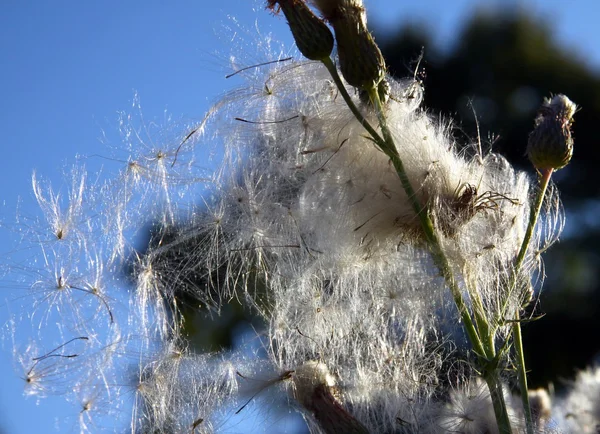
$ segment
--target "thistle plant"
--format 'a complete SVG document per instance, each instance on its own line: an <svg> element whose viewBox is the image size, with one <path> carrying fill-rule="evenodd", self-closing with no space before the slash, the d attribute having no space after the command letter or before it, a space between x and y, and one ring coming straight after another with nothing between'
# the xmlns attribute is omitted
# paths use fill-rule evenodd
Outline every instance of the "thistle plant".
<svg viewBox="0 0 600 434"><path fill-rule="evenodd" d="M133 433L223 432L234 415L243 415L265 389L282 389L312 433L442 432L495 433L561 431L584 432L600 420L598 393L584 406L586 388L575 387L572 395L554 402L546 390L528 391L520 325L531 318L528 308L543 279L541 254L556 240L562 227L562 207L550 175L567 164L573 151L571 126L577 106L562 94L543 102L526 150L539 178L517 170L503 157L484 148L479 141L463 148L454 142L449 123L432 118L422 106L423 84L413 78L397 80L388 76L383 57L368 29L361 0L315 0L316 12L302 0L268 0L272 12L283 12L303 59L282 59L242 71L248 86L223 97L196 127L182 132L179 139L131 156L116 179L91 185L82 168L74 170L72 188L64 205L59 195L34 176L34 191L47 225L37 224L35 244L46 268L43 273L24 273L19 282L34 298L30 316L42 324L61 323L56 345L39 346L43 339L23 350L15 344L29 394L67 393L78 405L81 432L97 432L126 422ZM235 299L265 321L254 345L230 352L199 354L190 347L187 336L189 301L217 318L226 304ZM221 148L222 162L213 173L197 169L197 152L213 144ZM147 249L135 250L133 240L148 215L157 224ZM132 275L135 289L125 295L115 290ZM600 384L595 373L581 373L583 383ZM124 121L125 137L136 136ZM114 426L101 426L108 414ZM9 327L17 335L18 318Z"/></svg>

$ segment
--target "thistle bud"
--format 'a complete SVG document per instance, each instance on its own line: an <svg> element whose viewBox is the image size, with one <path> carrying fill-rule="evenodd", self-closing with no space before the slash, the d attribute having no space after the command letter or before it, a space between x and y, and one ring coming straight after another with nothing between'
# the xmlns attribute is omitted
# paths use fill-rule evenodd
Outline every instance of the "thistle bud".
<svg viewBox="0 0 600 434"><path fill-rule="evenodd" d="M325 19L329 21L334 28L337 44L340 67L343 76L350 85L361 88L377 87L384 78L385 74L385 62L379 49L367 28L366 13L361 0L319 0L315 2Z"/></svg>
<svg viewBox="0 0 600 434"><path fill-rule="evenodd" d="M310 10L306 5L303 0L268 0L268 7L274 10L275 4L279 5L287 20L299 51L307 58L311 60L322 60L330 56L333 49L334 41L333 35L327 25Z"/></svg>
<svg viewBox="0 0 600 434"><path fill-rule="evenodd" d="M540 170L559 169L567 165L572 157L573 149L573 141L571 131L572 120L577 106L564 95L555 95L552 99L545 99L535 121L535 127L529 136L527 150L528 157L536 169Z"/></svg>

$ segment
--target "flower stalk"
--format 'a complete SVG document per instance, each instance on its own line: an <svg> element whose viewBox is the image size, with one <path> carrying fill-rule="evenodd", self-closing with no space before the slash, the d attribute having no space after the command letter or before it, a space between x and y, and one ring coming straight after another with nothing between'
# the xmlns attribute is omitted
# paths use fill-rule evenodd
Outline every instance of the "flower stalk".
<svg viewBox="0 0 600 434"><path fill-rule="evenodd" d="M505 434L510 434L512 431L500 380L496 372L496 363L493 363L494 368L489 370L490 362L496 358L494 339L487 322L483 316L475 314L475 324L463 298L461 290L457 283L448 260L439 240L427 207L420 204L404 168L403 164L398 154L391 134L387 126L387 122L377 87L371 87L368 91L369 96L375 108L386 146L383 150L392 161L404 189L420 222L431 253L435 263L450 289L453 299L463 322L463 326L475 353L480 361L485 365L484 376L489 388L494 410L500 433ZM475 326L476 322L479 326L477 330Z"/></svg>
<svg viewBox="0 0 600 434"><path fill-rule="evenodd" d="M517 283L519 273L527 253L540 213L553 172L566 166L572 157L573 151L573 141L571 131L572 119L578 107L564 95L558 95L550 99L545 99L540 109L535 122L535 127L529 137L527 153L530 160L539 173L539 186L534 204L530 211L529 219L525 235L515 262L509 288L512 293ZM517 309L512 327L512 337L516 355L516 362L527 433L533 434L534 428L528 389L520 320L520 311Z"/></svg>
<svg viewBox="0 0 600 434"><path fill-rule="evenodd" d="M522 340L520 311L516 310L513 324L512 325L512 338L516 356L516 365L523 409L525 417L526 429L527 434L533 434L534 430L533 421L529 399L526 367L524 356L524 350ZM534 230L538 220L546 192L548 186L554 169L545 169L540 173L539 182L539 186L534 205L531 209L527 229L519 252L516 259L510 284L511 293L517 284L518 275L530 244Z"/></svg>
<svg viewBox="0 0 600 434"><path fill-rule="evenodd" d="M539 188L534 205L531 210L528 224L524 238L515 262L514 271L515 280L524 260L531 241L532 236L540 214L546 191L553 173L554 169L545 169L540 173L539 180Z"/></svg>

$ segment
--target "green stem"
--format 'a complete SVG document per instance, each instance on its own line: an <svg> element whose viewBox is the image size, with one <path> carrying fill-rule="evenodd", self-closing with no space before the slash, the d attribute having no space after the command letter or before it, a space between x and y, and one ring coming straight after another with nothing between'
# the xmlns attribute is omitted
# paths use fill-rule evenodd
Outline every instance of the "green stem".
<svg viewBox="0 0 600 434"><path fill-rule="evenodd" d="M328 57L322 60L322 62L329 72L348 107L356 118L376 142L380 148L386 144L373 127L369 123L358 109L343 84L335 66L331 58Z"/></svg>
<svg viewBox="0 0 600 434"><path fill-rule="evenodd" d="M390 131L388 127L382 104L376 86L366 89L375 108L383 138L377 133L359 111L346 90L332 61L328 58L323 60L323 64L327 68L346 103L356 118L371 136L377 145L390 159L398 175L404 190L413 209L419 220L434 261L442 276L446 281L463 322L465 331L478 358L486 367L485 378L488 385L500 433L505 434L512 433L501 384L495 369L488 370L492 363L496 367L496 363L494 340L489 325L482 312L476 313L476 318L480 331L476 328L459 286L454 276L449 262L443 250L427 208L421 205L409 180ZM481 332L485 333L485 345L481 338Z"/></svg>
<svg viewBox="0 0 600 434"><path fill-rule="evenodd" d="M528 249L539 215L550 179L554 169L549 169L541 172L540 183L537 196L534 204L530 211L528 224L525 235L515 262L508 285L508 292L501 310L501 314L500 318L504 318L508 308L508 303L517 284L518 274L522 265Z"/></svg>
<svg viewBox="0 0 600 434"><path fill-rule="evenodd" d="M473 313L479 336L482 338L486 356L489 359L493 359L495 356L494 334L491 329L488 321L485 315L485 310L479 292L471 290L471 288L467 283L467 288L473 307Z"/></svg>
<svg viewBox="0 0 600 434"><path fill-rule="evenodd" d="M509 286L510 290L505 306L507 306L508 300L517 283L519 271L524 261L535 227L537 223L547 188L554 169L548 169L541 172L540 184L535 203L530 212L528 226L516 260ZM521 396L525 418L527 434L533 434L534 430L533 422L528 392L527 376L522 339L519 310L517 310L515 317L515 321L512 326L513 343L516 351L516 360Z"/></svg>
<svg viewBox="0 0 600 434"><path fill-rule="evenodd" d="M484 378L488 386L498 427L498 432L501 434L512 434L512 430L505 401L501 382L496 372L496 368L494 367L491 369L486 369L484 373Z"/></svg>
<svg viewBox="0 0 600 434"><path fill-rule="evenodd" d="M531 209L529 219L527 230L515 263L514 272L515 278L523 262L531 240L534 229L536 225L548 185L554 169L548 169L541 172L539 191L533 208Z"/></svg>
<svg viewBox="0 0 600 434"><path fill-rule="evenodd" d="M443 251L427 209L421 206L407 175L394 143L391 133L388 128L377 88L373 87L367 91L375 107L386 146L383 150L392 162L413 209L418 217L422 228L431 250L432 256L436 265L450 288L452 296L457 307L470 341L476 353L481 357L487 357L488 354L475 327L459 287L454 277L449 263Z"/></svg>
<svg viewBox="0 0 600 434"><path fill-rule="evenodd" d="M515 321L512 326L513 332L513 338L517 359L517 365L519 384L525 418L527 434L534 434L534 430L533 421L529 399L528 390L526 366L525 364L520 321L520 315L518 309L515 316Z"/></svg>

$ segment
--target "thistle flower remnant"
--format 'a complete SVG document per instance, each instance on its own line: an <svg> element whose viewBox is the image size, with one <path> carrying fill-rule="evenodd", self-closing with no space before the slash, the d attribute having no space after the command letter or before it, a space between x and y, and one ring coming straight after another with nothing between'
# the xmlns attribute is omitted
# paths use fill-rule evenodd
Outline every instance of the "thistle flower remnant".
<svg viewBox="0 0 600 434"><path fill-rule="evenodd" d="M544 195L544 227L535 226L540 206L530 196L536 191L527 174L516 170L507 160L476 143L460 147L452 137L450 125L431 117L422 106L423 85L413 79L396 80L385 75L385 64L367 28L362 3L356 0L316 1L324 17L334 28L343 83L330 57L333 40L327 26L300 0L269 0L268 7L281 6L301 52L314 61L270 62L240 71L247 86L220 99L196 128L181 133L181 139L130 157L119 176L85 195L83 182L73 182L68 227L57 237L57 216L62 216L58 197L33 183L51 236L39 249L47 269L26 283L46 324L54 313L66 324L59 343L22 360L25 372L48 372L79 376L66 382L81 407L81 432L93 431L95 402L110 406L104 414L129 424L130 432L220 432L255 404L244 395L244 381L262 371L283 373L265 385L282 389L314 433L441 433L449 431L503 433L552 425L551 397L534 393L535 420L512 394L515 335L512 328L532 288L539 288L540 254L558 237L561 207L555 189ZM185 333L190 315L182 313L182 299L210 309L216 316L233 297L265 322L265 330L259 330L260 351L252 347L214 354L195 354ZM569 127L575 109L562 98L550 101L535 125L547 131L556 127L550 121ZM223 147L222 160L213 174L198 173L195 154L213 143ZM147 248L136 252L131 234L149 220L159 223ZM136 278L129 300L119 300L116 291L123 268ZM378 92L384 82L391 97L382 103L376 94L367 105L360 92ZM200 202L195 184L206 186ZM89 209L82 207L81 197L91 197ZM533 156L541 141L530 139ZM54 366L68 360L69 370ZM578 399L561 401L562 409ZM76 296L86 297L85 307Z"/></svg>
<svg viewBox="0 0 600 434"><path fill-rule="evenodd" d="M559 169L567 165L572 157L573 149L573 142L571 130L572 121L577 108L575 104L564 95L557 95L550 99L545 99L543 104L535 121L535 128L529 136L527 155L532 163L538 170Z"/></svg>

